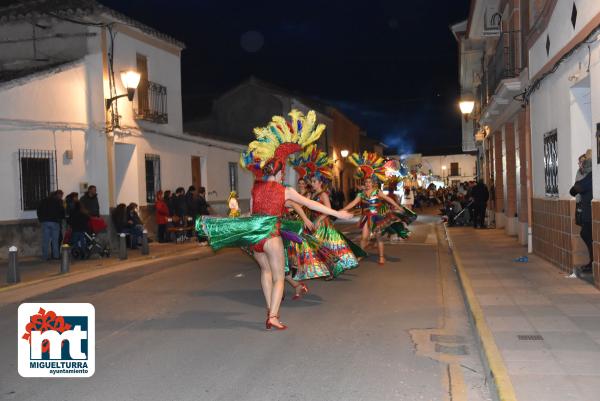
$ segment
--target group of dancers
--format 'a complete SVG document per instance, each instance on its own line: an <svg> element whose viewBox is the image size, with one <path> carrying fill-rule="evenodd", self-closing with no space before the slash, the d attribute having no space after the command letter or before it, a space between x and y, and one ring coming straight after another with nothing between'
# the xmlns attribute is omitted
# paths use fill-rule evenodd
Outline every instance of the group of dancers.
<svg viewBox="0 0 600 401"><path fill-rule="evenodd" d="M331 280L348 270L357 268L361 259L368 255L364 250L372 237L377 241L380 265L385 264L383 236L393 234L405 238L409 235L407 227L417 216L380 190L380 184L386 180L386 160L379 155L367 152L351 155L349 161L356 166L355 178L364 181L364 189L342 210L332 210L328 193L333 176L333 160L314 144L325 129L324 124L317 124L315 111L309 111L305 117L299 110L292 110L289 114L291 122L280 116L274 116L267 126L254 129L256 138L241 155L240 164L256 177L251 192L251 215L224 218L202 217L198 222L198 229L203 229L214 251L225 247L242 247L255 259L261 269L261 284L267 307L266 328L283 330L288 327L280 322L279 312L286 280L295 290L294 300L309 292L304 280L321 278ZM360 205L361 242L359 247L336 229L331 219L349 220L355 216L349 211ZM286 166L290 163L298 174L298 190L283 185Z"/></svg>

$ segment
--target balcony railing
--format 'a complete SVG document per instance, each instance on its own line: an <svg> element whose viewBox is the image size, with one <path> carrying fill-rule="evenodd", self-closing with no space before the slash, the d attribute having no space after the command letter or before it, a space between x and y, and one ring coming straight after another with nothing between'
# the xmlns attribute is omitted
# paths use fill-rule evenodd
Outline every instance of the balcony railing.
<svg viewBox="0 0 600 401"><path fill-rule="evenodd" d="M520 72L520 62L519 57L522 57L521 53L521 36L520 31L508 31L502 33L499 38L493 55L489 62L485 67L484 78L478 92L479 98L483 108L487 105L502 80L517 77Z"/></svg>
<svg viewBox="0 0 600 401"><path fill-rule="evenodd" d="M140 82L138 89L138 109L136 112L136 118L162 124L168 124L167 99L167 88L164 86L151 81Z"/></svg>

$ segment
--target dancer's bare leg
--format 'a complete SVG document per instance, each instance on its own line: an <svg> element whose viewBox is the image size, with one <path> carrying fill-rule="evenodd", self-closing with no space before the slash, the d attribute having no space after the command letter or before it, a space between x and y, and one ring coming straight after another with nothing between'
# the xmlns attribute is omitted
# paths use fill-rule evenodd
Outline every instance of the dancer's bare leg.
<svg viewBox="0 0 600 401"><path fill-rule="evenodd" d="M261 273L261 285L264 295L268 311L270 307L273 281L270 267L268 258L265 252L254 252L254 257L260 267Z"/></svg>
<svg viewBox="0 0 600 401"><path fill-rule="evenodd" d="M370 230L368 226L368 224L365 224L362 229L361 238L361 242L360 242L362 250L366 250L368 248L366 248L369 242L370 236Z"/></svg>
<svg viewBox="0 0 600 401"><path fill-rule="evenodd" d="M274 237L267 241L264 247L266 255L268 259L268 265L271 270L272 285L270 305L270 312L271 316L279 316L279 309L284 289L284 280L285 276L284 269L284 262L283 245L281 237ZM279 320L276 318L270 318L271 322L279 324Z"/></svg>
<svg viewBox="0 0 600 401"><path fill-rule="evenodd" d="M377 237L377 242L379 254L379 263L383 263L385 262L384 251L384 244L383 239L380 234Z"/></svg>

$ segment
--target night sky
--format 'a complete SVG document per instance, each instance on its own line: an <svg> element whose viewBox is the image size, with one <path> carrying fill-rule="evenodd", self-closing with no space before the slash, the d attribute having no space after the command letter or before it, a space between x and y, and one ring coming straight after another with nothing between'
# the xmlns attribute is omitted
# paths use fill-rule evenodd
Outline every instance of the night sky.
<svg viewBox="0 0 600 401"><path fill-rule="evenodd" d="M182 56L182 85L185 121L209 113L212 99L253 75L284 88L331 103L343 111L372 137L380 139L390 146L391 153L419 152L428 154L457 153L461 148L460 114L457 108L458 95L457 46L448 26L467 18L469 0L405 1L392 0L366 1L311 0L290 2L223 0L185 1L133 0L100 0L103 4L120 11L184 42L186 46Z"/></svg>

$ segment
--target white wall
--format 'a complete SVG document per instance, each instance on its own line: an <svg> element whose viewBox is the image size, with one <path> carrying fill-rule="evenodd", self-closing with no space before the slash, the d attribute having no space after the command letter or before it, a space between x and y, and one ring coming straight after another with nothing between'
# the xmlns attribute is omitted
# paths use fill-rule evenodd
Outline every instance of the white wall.
<svg viewBox="0 0 600 401"><path fill-rule="evenodd" d="M476 174L476 156L467 154L457 154L455 155L433 156L422 156L421 160L422 166L422 171L427 172L430 168L433 174L442 177L448 177L450 181L454 179L457 180L466 181L473 180ZM457 177L449 176L451 163L458 163L461 176ZM441 166L446 166L446 170L444 172Z"/></svg>
<svg viewBox="0 0 600 401"><path fill-rule="evenodd" d="M600 13L600 2L596 0L579 0L575 2L578 10L576 27L574 29L571 23L572 1L559 0L556 5L546 30L542 33L530 49L529 54L529 66L530 76L534 77L546 63L547 63L576 36L581 29ZM550 49L548 56L546 52L546 42L548 35L550 38Z"/></svg>
<svg viewBox="0 0 600 401"><path fill-rule="evenodd" d="M559 197L570 199L569 190L574 182L577 166L577 158L589 148L593 150L594 182L594 197L600 196L600 170L596 162L595 129L596 123L600 122L600 43L596 41L591 47L590 55L586 46L578 50L559 67L556 72L548 76L531 96L532 167L534 196L545 196L543 137L544 133L557 129L558 141L559 172L558 177ZM556 22L551 20L550 27L555 26ZM557 9L565 6L558 2ZM600 2L598 5L596 12L600 12ZM581 2L582 5L590 2ZM587 73L588 62L590 66Z"/></svg>

